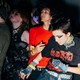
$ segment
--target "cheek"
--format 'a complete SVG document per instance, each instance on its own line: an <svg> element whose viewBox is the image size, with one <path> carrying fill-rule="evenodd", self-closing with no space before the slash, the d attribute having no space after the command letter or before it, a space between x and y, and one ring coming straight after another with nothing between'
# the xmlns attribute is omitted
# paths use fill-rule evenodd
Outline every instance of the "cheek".
<svg viewBox="0 0 80 80"><path fill-rule="evenodd" d="M50 19L50 16L48 15L46 15L46 19Z"/></svg>
<svg viewBox="0 0 80 80"><path fill-rule="evenodd" d="M15 18L11 18L10 21L12 22L16 22L16 19Z"/></svg>
<svg viewBox="0 0 80 80"><path fill-rule="evenodd" d="M43 21L44 20L48 20L50 18L49 15L45 14L46 15L42 16Z"/></svg>
<svg viewBox="0 0 80 80"><path fill-rule="evenodd" d="M18 16L16 18L17 21L22 21L22 18Z"/></svg>
<svg viewBox="0 0 80 80"><path fill-rule="evenodd" d="M66 37L63 37L61 40L62 46L66 41Z"/></svg>
<svg viewBox="0 0 80 80"><path fill-rule="evenodd" d="M16 20L16 22L22 22L22 18L18 17L14 20Z"/></svg>

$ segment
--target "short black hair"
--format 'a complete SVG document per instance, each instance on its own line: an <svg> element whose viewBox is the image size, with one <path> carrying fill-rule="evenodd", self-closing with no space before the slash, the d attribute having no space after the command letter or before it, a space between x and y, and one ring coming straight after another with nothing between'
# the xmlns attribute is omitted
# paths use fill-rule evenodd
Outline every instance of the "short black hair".
<svg viewBox="0 0 80 80"><path fill-rule="evenodd" d="M59 19L56 23L52 25L52 31L55 30L61 29L63 32L63 33L67 34L68 32L72 33L71 24L71 23L70 19L67 19L63 17L64 18Z"/></svg>

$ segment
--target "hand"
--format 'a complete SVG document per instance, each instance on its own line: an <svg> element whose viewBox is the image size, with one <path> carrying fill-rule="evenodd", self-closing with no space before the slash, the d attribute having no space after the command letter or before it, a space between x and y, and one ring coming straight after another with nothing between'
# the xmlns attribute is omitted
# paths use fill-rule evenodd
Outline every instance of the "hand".
<svg viewBox="0 0 80 80"><path fill-rule="evenodd" d="M36 46L35 51L37 53L41 52L44 48L45 47L45 43L44 45L42 42L40 43Z"/></svg>
<svg viewBox="0 0 80 80"><path fill-rule="evenodd" d="M53 59L52 61L52 65L53 64L55 68L59 68L61 70L65 73L67 72L68 65L66 65L59 60L57 59Z"/></svg>
<svg viewBox="0 0 80 80"><path fill-rule="evenodd" d="M32 71L32 67L31 69L29 66L25 69L21 69L20 73L20 77L24 80L26 78L27 79L30 75Z"/></svg>
<svg viewBox="0 0 80 80"><path fill-rule="evenodd" d="M62 70L58 68L55 68L53 64L51 64L53 63L49 61L48 66L47 66L49 70L53 71L62 72Z"/></svg>
<svg viewBox="0 0 80 80"><path fill-rule="evenodd" d="M29 74L26 76L24 73L20 72L20 76L22 80L25 80L26 77L26 79L31 75Z"/></svg>

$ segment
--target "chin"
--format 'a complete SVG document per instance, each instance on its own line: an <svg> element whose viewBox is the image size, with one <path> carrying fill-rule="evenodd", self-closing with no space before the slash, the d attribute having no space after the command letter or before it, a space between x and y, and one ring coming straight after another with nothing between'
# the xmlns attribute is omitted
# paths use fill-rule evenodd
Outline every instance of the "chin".
<svg viewBox="0 0 80 80"><path fill-rule="evenodd" d="M58 43L59 45L63 45L64 44Z"/></svg>

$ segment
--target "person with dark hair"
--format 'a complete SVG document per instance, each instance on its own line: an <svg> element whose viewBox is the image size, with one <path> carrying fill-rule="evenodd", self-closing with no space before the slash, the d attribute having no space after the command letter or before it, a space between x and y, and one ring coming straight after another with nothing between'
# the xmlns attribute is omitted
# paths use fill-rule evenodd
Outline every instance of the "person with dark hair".
<svg viewBox="0 0 80 80"><path fill-rule="evenodd" d="M71 26L70 19L60 19L55 25L52 30L52 34L55 35L51 37L48 43L41 53L42 54L40 54L29 64L27 68L21 71L20 74L21 78L24 78L26 76L27 79L30 74L31 74L32 70L35 70L36 69L35 65L36 66L42 58L43 57L51 58L51 59L48 64L47 67L41 74L37 80L72 80L72 73L77 74L79 74L80 76L80 59L79 55L80 57L79 51L80 53L80 47L79 42L80 44L80 38L73 36L71 32Z"/></svg>
<svg viewBox="0 0 80 80"><path fill-rule="evenodd" d="M8 48L10 43L10 32L9 27L6 23L7 17L8 19L8 14L5 7L1 6L0 7L0 80L1 80L1 76L3 63L6 55L7 53Z"/></svg>
<svg viewBox="0 0 80 80"><path fill-rule="evenodd" d="M21 68L25 68L27 65L28 61L28 57L29 43L29 36L28 27L26 23L27 23L26 20L26 15L19 9L15 9L11 11L9 18L12 24L12 26L11 31L12 29L11 33L12 31L11 39L10 48L9 46L8 55L7 53L3 68L3 80L20 80L20 77L18 75L19 71Z"/></svg>
<svg viewBox="0 0 80 80"><path fill-rule="evenodd" d="M33 26L30 30L30 31L29 35L30 33L29 41L30 46L30 50L34 52L35 53L30 53L30 58L28 64L31 62L32 62L32 60L40 53L37 53L38 49L39 51L43 51L42 50L48 42L49 39L52 35L51 31L49 31L51 23L52 17L53 17L52 10L50 7L46 6L42 8L41 11L40 18L41 16L41 22L44 24L34 27ZM46 68L44 67L48 64L46 63L51 59L49 58L44 57L40 62L41 63L37 65L37 70L32 72L32 74L29 78L29 80L33 80L32 79L36 80L38 78L35 78L35 76L39 76L39 75L41 72L40 68L41 69L42 68ZM42 43L45 43L44 47L43 45L42 47Z"/></svg>

